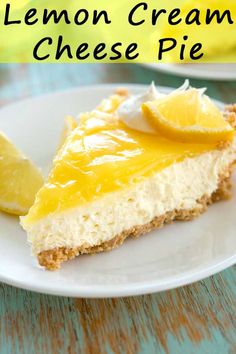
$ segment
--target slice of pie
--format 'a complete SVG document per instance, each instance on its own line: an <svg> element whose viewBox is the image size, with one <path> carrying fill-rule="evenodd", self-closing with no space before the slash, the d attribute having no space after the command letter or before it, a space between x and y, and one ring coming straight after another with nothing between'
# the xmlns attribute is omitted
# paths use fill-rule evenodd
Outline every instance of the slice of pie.
<svg viewBox="0 0 236 354"><path fill-rule="evenodd" d="M27 216L21 218L21 222L28 235L28 239L32 246L33 254L37 256L39 264L51 270L59 268L61 263L81 254L110 250L122 244L127 237L137 237L174 220L189 220L199 215L213 202L230 197L230 177L233 164L236 158L234 131L236 106L228 107L223 115L202 90L182 88L167 95L160 95L153 86L145 94L136 96L129 96L125 90L119 91L108 99L104 100L100 106L92 112L81 114L79 125L72 130L55 158L48 180L38 193L36 199Z"/></svg>

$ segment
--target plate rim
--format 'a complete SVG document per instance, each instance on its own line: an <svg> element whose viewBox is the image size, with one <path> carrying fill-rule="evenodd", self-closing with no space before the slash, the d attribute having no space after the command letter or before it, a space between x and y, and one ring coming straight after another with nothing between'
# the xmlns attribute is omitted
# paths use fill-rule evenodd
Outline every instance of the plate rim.
<svg viewBox="0 0 236 354"><path fill-rule="evenodd" d="M93 89L98 90L105 87L113 89L121 88L126 87L124 88L137 89L147 88L151 85L149 84L128 83L122 82L118 82L114 83L94 84L88 84L54 91L41 94L37 94L33 96L27 96L23 98L17 99L11 102L7 102L6 104L0 105L0 112L4 111L12 106L19 105L33 101L39 101L43 99L47 99L53 96L59 96L65 94L75 93L77 91L84 90L84 89L88 90ZM155 79L151 81L153 81L156 86L158 90L162 90L167 92L176 89L181 86L176 87L164 86L157 83ZM223 107L227 104L222 101L209 96L211 99L221 107ZM187 77L183 81L189 79L191 87L191 79ZM198 88L202 88L201 84ZM145 63L140 65L146 65Z"/></svg>
<svg viewBox="0 0 236 354"><path fill-rule="evenodd" d="M62 289L57 286L53 288L48 287L44 287L41 285L27 283L24 279L20 280L16 280L10 277L7 277L0 273L0 281L6 284L19 288L39 293L60 296L88 298L112 298L119 297L134 296L154 293L173 289L190 284L208 277L228 268L236 263L236 253L232 256L217 260L208 264L207 268L199 270L197 266L194 271L192 270L168 277L167 280L158 281L158 279L146 282L133 282L132 285L122 285L121 287L117 285L104 287L103 285L89 286L77 287L66 289ZM53 97L77 92L81 90L95 90L106 89L111 90L115 88L124 86L130 89L139 89L149 86L145 84L118 83L96 84L83 85L63 90L60 90L21 99L15 101L7 104L0 107L0 113L9 107L34 101L49 99L53 96ZM162 91L174 89L173 88L165 86L158 86ZM220 105L224 105L224 103L218 100L214 100Z"/></svg>
<svg viewBox="0 0 236 354"><path fill-rule="evenodd" d="M195 79L202 79L214 81L235 81L236 79L236 73L231 75L223 76L225 75L217 75L215 71L214 72L208 71L201 72L192 70L190 72L190 68L183 67L184 64L172 64L156 63L140 63L141 66L148 68L155 71L176 75L180 77L184 77L188 76ZM201 64L191 63L193 64L185 64L188 65L192 65L193 67L197 65L204 65L203 63ZM206 65L210 65L212 64L206 63L204 64ZM232 63L230 64L235 64L236 66L236 63ZM178 70L177 67L178 65L179 65Z"/></svg>
<svg viewBox="0 0 236 354"><path fill-rule="evenodd" d="M8 279L0 274L0 281L8 285L16 287L20 289L26 290L42 294L78 298L114 298L145 295L176 289L180 287L189 285L201 280L203 280L220 272L236 264L236 254L224 260L223 260L217 264L212 263L206 270L195 271L194 273L188 272L184 272L182 276L177 279L177 277L169 277L167 282L158 283L154 281L150 282L135 283L131 286L124 286L120 288L116 285L104 288L102 285L95 287L97 288L85 287L85 286L79 289L76 288L72 290L61 290L57 288L52 289L35 285L29 285L25 282Z"/></svg>

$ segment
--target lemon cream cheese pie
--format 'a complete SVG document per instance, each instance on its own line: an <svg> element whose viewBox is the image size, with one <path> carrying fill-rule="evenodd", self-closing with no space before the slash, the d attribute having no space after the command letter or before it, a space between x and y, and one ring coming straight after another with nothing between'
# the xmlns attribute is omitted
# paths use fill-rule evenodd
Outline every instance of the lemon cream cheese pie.
<svg viewBox="0 0 236 354"><path fill-rule="evenodd" d="M93 253L111 249L122 244L125 238L139 236L174 220L189 220L203 212L209 203L230 196L230 175L236 155L234 137L235 106L222 113L202 90L191 88L186 83L183 87L167 95L160 94L153 85L141 95L130 95L124 90L119 90L116 94L105 100L92 112L81 114L78 126L74 125L54 160L52 169L46 182L37 194L35 202L26 216L21 218L22 227L28 232L28 239L32 246L32 250L41 265L51 270L59 268L61 263L83 253Z"/></svg>

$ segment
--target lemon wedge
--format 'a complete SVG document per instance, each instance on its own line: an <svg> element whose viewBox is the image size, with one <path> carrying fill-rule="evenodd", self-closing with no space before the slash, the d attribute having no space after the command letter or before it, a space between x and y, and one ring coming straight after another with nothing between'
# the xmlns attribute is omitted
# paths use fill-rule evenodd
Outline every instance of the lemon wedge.
<svg viewBox="0 0 236 354"><path fill-rule="evenodd" d="M225 141L232 140L234 135L234 130L228 122L224 118L221 112L215 104L211 101L209 97L204 94L204 89L189 88L188 90L177 90L170 94L155 101L147 102L142 105L142 109L145 117L150 124L162 135L172 140L195 143L217 143L221 141Z"/></svg>
<svg viewBox="0 0 236 354"><path fill-rule="evenodd" d="M22 154L4 134L0 132L0 210L16 215L25 215L34 202L35 196L37 192L43 183L43 178L41 174L34 164Z"/></svg>
<svg viewBox="0 0 236 354"><path fill-rule="evenodd" d="M72 116L67 116L65 117L64 126L61 135L59 143L58 150L61 148L64 143L66 139L74 129L78 127L78 123L76 119Z"/></svg>

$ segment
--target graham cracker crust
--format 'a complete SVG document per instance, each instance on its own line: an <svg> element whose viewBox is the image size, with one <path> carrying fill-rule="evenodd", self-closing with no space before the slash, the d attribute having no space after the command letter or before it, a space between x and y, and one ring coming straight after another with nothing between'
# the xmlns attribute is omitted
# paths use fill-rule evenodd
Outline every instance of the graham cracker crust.
<svg viewBox="0 0 236 354"><path fill-rule="evenodd" d="M198 202L198 207L191 210L174 210L163 215L154 218L150 223L143 225L138 225L128 230L126 230L112 239L99 245L95 246L84 245L80 247L72 248L61 247L43 251L38 254L38 258L39 264L49 270L55 270L60 268L61 263L72 259L81 254L93 254L99 252L111 250L123 244L124 240L129 237L136 238L153 230L161 228L166 224L172 223L175 220L190 221L207 210L208 205L221 200L228 199L231 197L231 183L230 179L232 170L232 165L220 178L217 190L210 196L204 195Z"/></svg>
<svg viewBox="0 0 236 354"><path fill-rule="evenodd" d="M236 129L236 102L235 104L227 105L225 108L224 113L223 111L224 117L233 128Z"/></svg>

